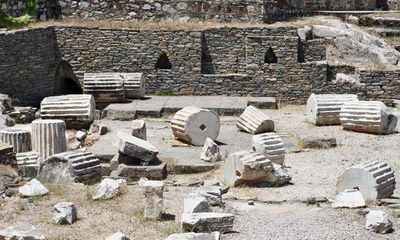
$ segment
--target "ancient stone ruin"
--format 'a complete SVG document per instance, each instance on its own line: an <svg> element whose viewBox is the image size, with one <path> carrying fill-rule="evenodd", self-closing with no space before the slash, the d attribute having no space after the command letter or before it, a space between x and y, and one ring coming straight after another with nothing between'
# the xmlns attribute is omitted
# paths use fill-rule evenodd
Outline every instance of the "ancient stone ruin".
<svg viewBox="0 0 400 240"><path fill-rule="evenodd" d="M241 130L252 134L256 134L273 131L275 126L274 121L270 119L270 117L260 110L252 106L248 106L245 110L240 116L237 122L237 127Z"/></svg>

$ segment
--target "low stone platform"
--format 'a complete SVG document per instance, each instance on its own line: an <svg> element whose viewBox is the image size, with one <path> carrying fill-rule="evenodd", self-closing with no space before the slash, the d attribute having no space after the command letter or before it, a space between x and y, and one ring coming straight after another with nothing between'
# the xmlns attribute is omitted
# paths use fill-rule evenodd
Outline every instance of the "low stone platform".
<svg viewBox="0 0 400 240"><path fill-rule="evenodd" d="M137 100L132 100L132 102L127 103L109 104L103 111L103 118L114 120L131 120L142 117L160 117L164 114L172 114L187 106L193 106L213 110L222 116L237 115L241 114L248 105L253 105L259 108L266 109L277 109L276 99L272 97L239 97L217 96L150 96L143 99Z"/></svg>

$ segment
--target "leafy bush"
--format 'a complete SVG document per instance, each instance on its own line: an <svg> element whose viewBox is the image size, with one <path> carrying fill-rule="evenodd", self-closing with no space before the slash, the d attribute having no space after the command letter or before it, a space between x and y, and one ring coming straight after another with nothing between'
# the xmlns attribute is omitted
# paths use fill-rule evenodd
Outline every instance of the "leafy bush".
<svg viewBox="0 0 400 240"><path fill-rule="evenodd" d="M19 17L13 17L3 14L0 13L0 28L20 28L25 26L35 21L36 17L37 9L37 0L27 0L26 3L26 7L24 12L25 14Z"/></svg>

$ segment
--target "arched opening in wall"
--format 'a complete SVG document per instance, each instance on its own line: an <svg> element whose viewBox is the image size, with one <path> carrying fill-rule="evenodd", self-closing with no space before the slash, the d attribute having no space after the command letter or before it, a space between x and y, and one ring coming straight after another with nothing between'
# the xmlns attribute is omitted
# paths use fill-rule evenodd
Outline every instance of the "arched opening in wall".
<svg viewBox="0 0 400 240"><path fill-rule="evenodd" d="M61 61L58 66L57 69L55 77L55 93L58 94L79 94L83 93L82 88L80 83L75 75L71 66L68 62L64 61Z"/></svg>
<svg viewBox="0 0 400 240"><path fill-rule="evenodd" d="M155 68L158 69L172 69L172 66L166 53L164 52L162 52L158 58L156 64Z"/></svg>
<svg viewBox="0 0 400 240"><path fill-rule="evenodd" d="M272 48L270 46L266 53L264 59L264 63L268 63L269 64L273 63L277 63L277 58Z"/></svg>

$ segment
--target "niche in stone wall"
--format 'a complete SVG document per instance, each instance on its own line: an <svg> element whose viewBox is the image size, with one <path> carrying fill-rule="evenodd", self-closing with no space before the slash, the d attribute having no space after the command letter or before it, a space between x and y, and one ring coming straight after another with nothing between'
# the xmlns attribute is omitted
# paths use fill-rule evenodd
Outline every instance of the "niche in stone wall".
<svg viewBox="0 0 400 240"><path fill-rule="evenodd" d="M55 93L58 94L81 94L83 91L80 83L75 75L71 66L68 62L65 61L61 61L58 66L56 71L55 78Z"/></svg>
<svg viewBox="0 0 400 240"><path fill-rule="evenodd" d="M158 58L156 64L155 68L158 69L172 69L172 66L168 57L166 53L164 52L162 52Z"/></svg>
<svg viewBox="0 0 400 240"><path fill-rule="evenodd" d="M270 46L266 53L264 57L264 63L269 63L267 64L276 63L279 61L277 61L277 57L274 51Z"/></svg>

